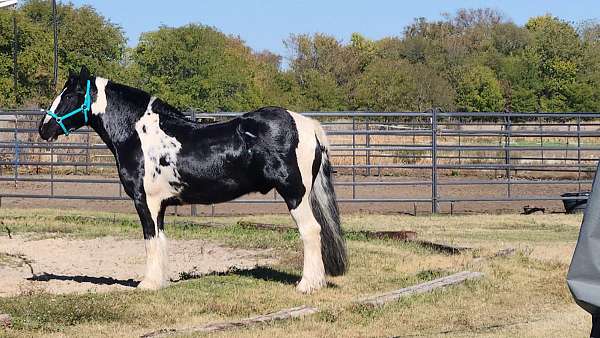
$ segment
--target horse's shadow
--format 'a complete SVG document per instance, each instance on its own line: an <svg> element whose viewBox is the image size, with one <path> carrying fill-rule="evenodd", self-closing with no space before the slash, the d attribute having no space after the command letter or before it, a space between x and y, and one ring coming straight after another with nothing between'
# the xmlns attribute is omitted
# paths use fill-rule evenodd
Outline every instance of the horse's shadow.
<svg viewBox="0 0 600 338"><path fill-rule="evenodd" d="M44 272L44 273L35 275L26 279L32 281L37 281L48 282L53 280L66 281L73 281L79 283L89 283L97 285L120 285L128 287L135 287L141 282L131 279L125 280L117 279L110 277L98 277L82 275L60 275L49 273Z"/></svg>
<svg viewBox="0 0 600 338"><path fill-rule="evenodd" d="M222 272L212 272L205 274L194 274L180 273L180 278L176 280L172 280L172 282L178 282L193 279L202 278L208 276L238 276L249 277L266 281L277 282L283 284L293 285L300 281L300 276L283 271L281 271L265 266L256 266L249 269L241 269L234 267Z"/></svg>
<svg viewBox="0 0 600 338"><path fill-rule="evenodd" d="M229 276L234 275L254 278L266 281L275 282L292 285L296 284L300 280L300 276L282 271L276 270L270 267L261 266L257 266L250 269L231 268L223 272L212 272L205 274L198 274L180 273L180 278L171 280L171 282L176 283L188 280L202 278L208 276ZM118 285L135 288L141 282L131 279L123 280L110 277L98 277L82 275L62 275L49 273L45 273L35 275L26 279L31 281L48 282L53 280L64 281L73 281L79 283L89 283L97 285Z"/></svg>
<svg viewBox="0 0 600 338"><path fill-rule="evenodd" d="M223 272L213 272L205 274L197 275L180 274L180 278L177 280L170 280L174 283L192 279L202 278L208 276L233 276L231 275L249 277L269 282L275 282L288 285L296 285L301 280L301 276L283 271L280 271L267 266L256 266L249 269L240 269L235 267ZM327 281L327 288L338 288L337 284Z"/></svg>

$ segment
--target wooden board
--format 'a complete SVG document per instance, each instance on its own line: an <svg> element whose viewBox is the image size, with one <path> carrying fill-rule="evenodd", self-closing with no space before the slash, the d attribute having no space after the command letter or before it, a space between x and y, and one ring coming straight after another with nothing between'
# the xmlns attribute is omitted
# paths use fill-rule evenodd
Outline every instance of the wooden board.
<svg viewBox="0 0 600 338"><path fill-rule="evenodd" d="M357 301L357 303L367 305L376 306L380 306L390 302L395 301L401 298L414 295L433 291L437 289L444 288L453 285L462 283L468 280L483 278L483 273L477 272L463 271L458 273L416 285L389 292L361 299Z"/></svg>
<svg viewBox="0 0 600 338"><path fill-rule="evenodd" d="M272 313L248 318L237 321L222 322L212 323L196 327L181 329L164 329L145 334L141 336L142 338L169 337L167 336L198 333L208 333L229 330L239 328L247 327L260 324L303 317L318 312L317 308L307 306L303 305L298 307L287 309Z"/></svg>

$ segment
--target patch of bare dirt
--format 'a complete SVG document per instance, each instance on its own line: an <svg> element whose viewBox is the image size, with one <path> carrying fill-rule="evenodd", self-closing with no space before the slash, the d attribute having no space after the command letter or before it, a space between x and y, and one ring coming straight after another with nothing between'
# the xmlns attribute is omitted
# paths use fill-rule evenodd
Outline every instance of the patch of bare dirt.
<svg viewBox="0 0 600 338"><path fill-rule="evenodd" d="M58 294L65 293L103 292L133 289L142 278L145 266L145 249L143 240L128 240L105 237L93 239L74 239L60 238L38 239L22 236L12 236L14 238L0 237L0 296L7 296L37 292L46 292ZM250 250L229 248L213 243L200 240L170 240L169 245L169 269L168 274L171 280L178 280L182 273L197 275L213 272L221 272L233 268L245 269L260 265L270 264L274 262L270 250Z"/></svg>

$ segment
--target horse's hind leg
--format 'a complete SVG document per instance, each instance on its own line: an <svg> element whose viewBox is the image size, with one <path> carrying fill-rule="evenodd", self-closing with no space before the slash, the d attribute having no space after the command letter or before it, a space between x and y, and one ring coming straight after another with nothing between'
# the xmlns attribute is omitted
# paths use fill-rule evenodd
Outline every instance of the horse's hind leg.
<svg viewBox="0 0 600 338"><path fill-rule="evenodd" d="M305 197L295 209L291 209L290 212L297 225L303 242L304 252L304 258L302 278L297 286L297 290L304 293L309 293L326 285L325 272L321 249L321 227L315 218L311 209L310 202L308 197L310 186L305 195Z"/></svg>
<svg viewBox="0 0 600 338"><path fill-rule="evenodd" d="M315 151L317 144L314 134L308 134L313 137L305 137L301 135L296 153L297 161L291 161L286 164L289 169L286 181L276 188L286 201L291 214L298 227L304 248L304 262L302 278L297 286L298 290L304 293L309 293L326 285L324 262L322 257L321 226L315 217L311 205L310 196L313 180L313 163L315 159Z"/></svg>

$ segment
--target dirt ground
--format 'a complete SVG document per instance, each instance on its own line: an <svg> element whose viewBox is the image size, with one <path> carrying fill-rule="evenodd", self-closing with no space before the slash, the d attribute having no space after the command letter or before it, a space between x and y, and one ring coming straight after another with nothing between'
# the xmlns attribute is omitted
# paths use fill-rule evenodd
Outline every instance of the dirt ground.
<svg viewBox="0 0 600 338"><path fill-rule="evenodd" d="M526 215L506 214L498 215L424 216L360 214L343 214L343 226L348 232L347 240L350 268L344 276L329 278L330 286L310 295L299 294L293 290L302 272L302 249L297 232L248 228L238 226L239 216L214 217L222 226L200 226L212 218L168 217L167 232L171 240L171 278L234 266L257 266L248 270L190 278L155 292L139 292L132 289L143 271L144 250L135 215L94 212L81 210L17 209L1 208L0 213L0 284L0 290L10 290L14 296L0 296L0 312L13 316L13 327L0 333L12 337L135 337L161 329L180 329L261 315L304 304L319 308L320 314L302 319L225 332L214 337L389 337L393 336L414 337L582 337L589 333L589 315L574 303L565 282L565 277L581 223L581 215ZM485 277L461 285L395 302L378 309L357 306L356 299L417 284L465 270L481 272ZM412 243L365 238L349 232L367 230L382 231L400 229L416 231L419 239L473 248L458 255L439 252ZM282 215L244 216L248 222L290 225L289 217ZM513 247L513 254L498 257L495 253ZM32 274L27 263L31 264L38 281L31 281ZM4 229L12 229L12 240Z"/></svg>
<svg viewBox="0 0 600 338"><path fill-rule="evenodd" d="M499 184L479 184L475 185L439 185L438 194L441 199L458 199L465 198L482 200L473 202L440 203L441 213L518 213L523 211L523 207L528 205L546 208L546 212L564 212L562 201L532 201L486 202L485 199L507 197L507 185ZM378 182L378 185L360 185L353 188L347 185L339 185L335 188L339 199L362 198L367 199L386 198L404 199L413 198L426 199L431 197L431 187L427 185L390 185L385 183L425 181L430 179L426 176L368 176L356 175L356 182ZM28 199L2 198L1 202L2 206L13 208L63 208L113 212L135 212L131 201L104 201L61 199ZM379 202L375 203L343 202L340 206L342 213L356 213L415 214L425 214L431 211L431 202ZM236 215L288 213L284 203L247 203L221 203L214 206L197 206L198 215ZM105 197L126 196L120 190L120 185L113 183L54 183L54 195L107 196ZM510 187L512 197L525 196L558 196L566 192L590 189L590 184L584 184L580 187L576 184L538 184L532 185L514 184ZM10 194L33 194L46 195L51 193L50 183L20 182L16 185L12 182L0 182L0 192ZM264 195L254 193L244 197L239 201L250 200L273 199L274 192ZM482 177L466 177L442 177L440 182L445 182L486 179ZM350 175L337 175L336 183L347 183L353 181ZM60 178L79 179L97 179L105 177L67 175ZM177 214L189 215L192 210L189 206L177 208ZM173 207L168 213L176 212Z"/></svg>
<svg viewBox="0 0 600 338"><path fill-rule="evenodd" d="M101 237L92 239L46 238L36 238L35 236L17 235L10 239L5 236L0 236L0 259L8 262L0 265L0 297L43 292L54 294L71 293L102 292L121 290L130 290L136 287L143 275L145 264L144 240L119 239L112 237ZM269 250L254 250L227 248L214 243L198 240L171 240L169 244L169 277L173 282L178 280L183 276L203 275L212 272L222 272L232 268L246 269L261 264L269 264L274 261Z"/></svg>

